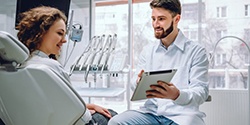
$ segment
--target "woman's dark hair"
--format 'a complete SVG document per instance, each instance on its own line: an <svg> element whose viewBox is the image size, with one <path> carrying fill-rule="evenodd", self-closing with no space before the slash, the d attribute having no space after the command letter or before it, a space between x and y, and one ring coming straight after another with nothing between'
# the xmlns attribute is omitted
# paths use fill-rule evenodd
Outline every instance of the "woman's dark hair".
<svg viewBox="0 0 250 125"><path fill-rule="evenodd" d="M66 24L67 18L64 13L56 8L45 6L40 6L31 9L25 12L21 13L20 17L20 21L16 28L18 30L17 36L20 41L26 45L30 52L31 53L39 47L41 43L43 35L45 34L54 23L55 22L60 19L62 19Z"/></svg>
<svg viewBox="0 0 250 125"><path fill-rule="evenodd" d="M152 0L150 3L150 7L153 8L163 8L170 11L171 12L173 17L177 15L178 14L182 15L181 14L181 5L179 0Z"/></svg>
<svg viewBox="0 0 250 125"><path fill-rule="evenodd" d="M50 53L49 58L56 60L58 60L56 55L55 54L51 54Z"/></svg>

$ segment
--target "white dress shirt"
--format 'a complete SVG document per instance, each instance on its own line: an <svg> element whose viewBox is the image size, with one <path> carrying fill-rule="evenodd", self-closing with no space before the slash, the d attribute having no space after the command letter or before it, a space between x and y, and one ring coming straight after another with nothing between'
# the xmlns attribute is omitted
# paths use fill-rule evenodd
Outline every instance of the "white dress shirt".
<svg viewBox="0 0 250 125"><path fill-rule="evenodd" d="M172 120L181 125L205 125L202 117L205 117L205 113L199 111L199 105L205 102L208 96L208 66L209 64L206 52L206 50L197 43L192 41L185 37L183 33L179 29L179 32L174 42L167 48L162 44L160 40L156 42L150 44L144 47L141 53L139 58L139 62L137 66L137 73L143 69L146 71L160 70L173 69L177 69L176 73L171 81L180 91L180 95L176 100L164 99L157 98L147 99L144 106L140 107L139 111L144 112L151 113L157 115L162 115ZM136 84L131 88L134 89Z"/></svg>
<svg viewBox="0 0 250 125"><path fill-rule="evenodd" d="M62 76L69 82L67 83L71 83L70 80L68 73L67 73L59 62L53 59L50 59L44 52L37 50L33 52L28 60L27 59L26 65L33 64L44 64L50 67L60 74ZM90 112L87 108L86 111L82 118L81 117L81 121L85 123L85 124L90 122L89 121L93 118L92 117Z"/></svg>

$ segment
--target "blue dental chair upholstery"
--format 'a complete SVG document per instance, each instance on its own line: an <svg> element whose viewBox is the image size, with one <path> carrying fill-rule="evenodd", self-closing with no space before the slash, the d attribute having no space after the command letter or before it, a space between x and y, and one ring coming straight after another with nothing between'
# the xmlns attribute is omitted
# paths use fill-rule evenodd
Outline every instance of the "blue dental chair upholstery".
<svg viewBox="0 0 250 125"><path fill-rule="evenodd" d="M19 41L8 33L6 32L0 31L0 117L5 125L78 125L82 124L81 118L86 110L84 101L81 98L70 85L66 80L51 69L45 65L41 65L35 64L26 66L22 65L29 56L29 52L27 48Z"/></svg>

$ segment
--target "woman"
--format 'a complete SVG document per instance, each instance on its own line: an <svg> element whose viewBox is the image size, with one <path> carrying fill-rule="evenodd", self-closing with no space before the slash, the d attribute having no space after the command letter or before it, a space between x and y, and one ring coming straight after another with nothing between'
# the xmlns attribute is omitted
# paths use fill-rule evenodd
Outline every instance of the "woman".
<svg viewBox="0 0 250 125"><path fill-rule="evenodd" d="M26 45L29 50L31 54L29 59L27 60L27 64L44 64L49 66L58 72L70 82L69 76L63 68L61 64L53 58L52 60L51 55L59 56L62 46L66 41L65 37L66 33L66 21L67 19L64 13L59 10L55 8L45 6L41 6L28 10L30 11L23 12L20 16L20 21L16 28L18 30L19 30L17 35L19 40ZM105 125L112 116L118 114L111 110L107 110L107 109L94 104L86 104L87 110L83 117L83 121L87 124L92 124L97 122L100 125L102 124Z"/></svg>

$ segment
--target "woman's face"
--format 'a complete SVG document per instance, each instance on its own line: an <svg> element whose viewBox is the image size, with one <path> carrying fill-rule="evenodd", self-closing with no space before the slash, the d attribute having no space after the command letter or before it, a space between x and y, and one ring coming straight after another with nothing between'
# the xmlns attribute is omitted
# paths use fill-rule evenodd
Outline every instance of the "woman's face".
<svg viewBox="0 0 250 125"><path fill-rule="evenodd" d="M61 19L58 20L54 22L54 23L44 35L42 38L41 44L39 48L37 48L41 51L42 51L48 55L52 54L59 55L61 48L64 42L65 44L66 42L65 36L66 32L66 27L65 22Z"/></svg>

